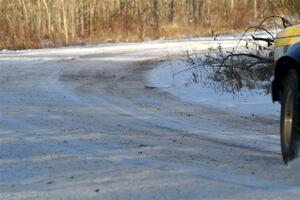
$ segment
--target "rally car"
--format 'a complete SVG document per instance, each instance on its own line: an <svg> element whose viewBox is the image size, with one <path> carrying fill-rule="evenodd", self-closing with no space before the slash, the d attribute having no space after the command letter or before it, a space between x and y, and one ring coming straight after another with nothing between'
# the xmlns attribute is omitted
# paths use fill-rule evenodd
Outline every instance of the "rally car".
<svg viewBox="0 0 300 200"><path fill-rule="evenodd" d="M280 130L282 155L283 159L286 164L297 156L298 152L298 145L300 148L300 77L300 25L293 26L286 29L277 34L275 41L275 70L274 79L272 85L272 95L273 101L278 101L281 105Z"/></svg>

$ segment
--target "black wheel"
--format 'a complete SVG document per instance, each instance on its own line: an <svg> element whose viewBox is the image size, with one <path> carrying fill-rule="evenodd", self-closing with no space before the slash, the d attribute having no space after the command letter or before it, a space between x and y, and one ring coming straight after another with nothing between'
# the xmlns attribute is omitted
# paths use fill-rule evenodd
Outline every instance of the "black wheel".
<svg viewBox="0 0 300 200"><path fill-rule="evenodd" d="M299 84L300 78L298 73L294 70L290 70L286 78L284 85L283 96L281 104L281 115L280 122L281 128L280 126L281 132L281 145L282 155L283 159L286 164L297 156L298 152L299 135L300 105L300 93Z"/></svg>

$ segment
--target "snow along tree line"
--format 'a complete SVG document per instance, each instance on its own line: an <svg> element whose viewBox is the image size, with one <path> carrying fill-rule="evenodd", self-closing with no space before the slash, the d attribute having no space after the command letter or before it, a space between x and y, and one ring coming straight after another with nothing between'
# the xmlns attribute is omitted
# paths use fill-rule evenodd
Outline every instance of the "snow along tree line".
<svg viewBox="0 0 300 200"><path fill-rule="evenodd" d="M0 0L0 49L7 48L17 49L46 47L105 41L136 41L148 39L154 39L162 37L169 38L176 38L188 35L206 35L219 32L223 33L233 29L240 29L249 26L252 21L259 20L273 14L273 12L284 12L286 7L296 11L300 11L294 7L299 6L298 0L188 0L12 0ZM294 5L288 7L285 5Z"/></svg>

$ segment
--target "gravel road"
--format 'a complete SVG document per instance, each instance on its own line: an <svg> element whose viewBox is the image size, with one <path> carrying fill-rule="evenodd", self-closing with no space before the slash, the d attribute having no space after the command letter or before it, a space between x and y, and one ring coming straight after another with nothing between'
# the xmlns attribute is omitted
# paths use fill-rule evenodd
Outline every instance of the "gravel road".
<svg viewBox="0 0 300 200"><path fill-rule="evenodd" d="M207 40L199 40L178 42L174 41L134 44L123 44L13 52L1 52L0 57L0 199L153 199L290 199L300 196L299 167L298 161L289 166L284 166L281 159L278 130L278 119L263 117L244 117L202 105L184 102L160 89L148 87L147 72L155 68L161 63L179 56L186 49L207 44Z"/></svg>

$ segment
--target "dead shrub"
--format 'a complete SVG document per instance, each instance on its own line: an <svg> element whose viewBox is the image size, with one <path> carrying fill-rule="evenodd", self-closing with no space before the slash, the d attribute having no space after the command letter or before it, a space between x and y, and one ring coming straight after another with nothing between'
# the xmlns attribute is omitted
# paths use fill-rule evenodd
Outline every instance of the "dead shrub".
<svg viewBox="0 0 300 200"><path fill-rule="evenodd" d="M236 48L230 49L223 49L221 45L216 48L210 48L208 52L204 55L198 56L187 54L187 62L189 67L187 69L177 73L178 74L187 70L196 69L198 74L194 75L193 81L198 82L211 80L214 87L219 91L237 94L244 88L251 90L257 89L262 91L266 94L270 93L271 88L271 84L274 68L273 64L274 60L274 36L268 29L272 30L270 20L275 23L273 27L281 27L283 28L292 24L287 19L277 16L266 17L257 27L248 28L237 43ZM245 42L244 46L239 45L241 41ZM247 34L250 30L255 30L248 35ZM264 35L261 31L265 31ZM201 81L196 77L201 78Z"/></svg>

